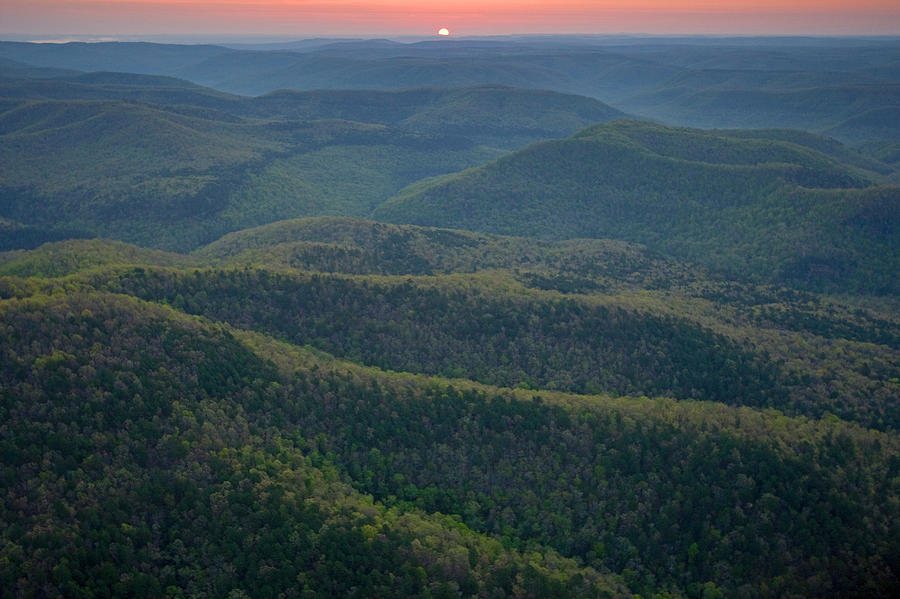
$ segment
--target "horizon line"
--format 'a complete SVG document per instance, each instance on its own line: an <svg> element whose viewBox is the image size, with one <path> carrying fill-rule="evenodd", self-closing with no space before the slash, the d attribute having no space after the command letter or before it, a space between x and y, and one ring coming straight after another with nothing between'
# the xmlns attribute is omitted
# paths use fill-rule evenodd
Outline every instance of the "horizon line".
<svg viewBox="0 0 900 599"><path fill-rule="evenodd" d="M585 32L580 33L526 32L440 36L436 34L420 34L375 32L359 34L349 33L321 33L296 35L267 33L129 33L115 34L59 32L24 33L0 32L0 41L13 41L27 43L99 43L149 41L162 38L188 40L193 39L231 39L251 39L286 42L312 41L322 39L362 41L387 40L436 40L447 41L527 37L584 38L612 38L623 37L646 38L776 38L811 39L867 39L900 40L900 34L874 33L815 33L743 32L739 33L723 32L718 33L704 32L691 33L675 32L659 32L621 31L607 33Z"/></svg>

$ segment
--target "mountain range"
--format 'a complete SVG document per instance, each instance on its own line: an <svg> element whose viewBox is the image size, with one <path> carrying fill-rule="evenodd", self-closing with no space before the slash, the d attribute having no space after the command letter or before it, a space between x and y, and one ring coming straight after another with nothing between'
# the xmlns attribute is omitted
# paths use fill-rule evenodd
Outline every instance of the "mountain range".
<svg viewBox="0 0 900 599"><path fill-rule="evenodd" d="M766 131L737 133L668 128L635 121L617 121L584 130L567 139L539 143L472 170L412 185L377 208L372 216L380 220L548 238L615 238L638 242L725 271L770 282L790 282L823 290L847 290L894 294L899 290L894 283L900 227L900 190L877 173L839 162L840 154L820 153L814 138L786 140L766 137Z"/></svg>
<svg viewBox="0 0 900 599"><path fill-rule="evenodd" d="M892 38L517 36L419 42L320 39L269 45L63 44L0 43L0 584L8 596L523 598L893 597L900 593L900 182L897 126L900 45Z"/></svg>
<svg viewBox="0 0 900 599"><path fill-rule="evenodd" d="M896 135L854 123L857 116L897 107L896 85L900 74L900 54L894 40L873 38L823 40L814 38L660 38L647 40L620 38L552 36L488 40L446 40L405 44L385 40L333 41L279 49L241 49L204 45L170 45L139 43L57 44L0 43L0 58L37 67L83 71L115 71L174 76L233 93L257 95L281 89L391 89L426 86L451 87L492 84L552 90L594 97L623 111L685 125L707 127L789 127L831 132L844 141L891 140Z"/></svg>
<svg viewBox="0 0 900 599"><path fill-rule="evenodd" d="M52 230L61 226L86 236L101 235L168 248L191 249L228 231L284 218L320 214L367 216L375 205L412 181L473 166L534 141L568 134L590 123L621 117L621 113L595 100L551 92L488 86L459 89L421 89L393 92L352 91L275 93L257 98L231 96L179 80L152 76L99 73L55 80L14 80L2 85L4 111L0 115L0 185L3 189L0 216L30 227Z"/></svg>

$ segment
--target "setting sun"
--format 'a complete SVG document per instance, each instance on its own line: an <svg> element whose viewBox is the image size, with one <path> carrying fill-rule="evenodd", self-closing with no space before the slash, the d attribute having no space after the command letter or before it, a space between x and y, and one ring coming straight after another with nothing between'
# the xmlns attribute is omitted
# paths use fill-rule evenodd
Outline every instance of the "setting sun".
<svg viewBox="0 0 900 599"><path fill-rule="evenodd" d="M440 36L448 36L450 35L450 31L446 28L440 28L437 33Z"/></svg>
<svg viewBox="0 0 900 599"><path fill-rule="evenodd" d="M436 35L452 37L450 24L457 30L464 28L467 36L532 33L603 33L626 32L657 33L735 33L896 34L900 25L900 4L895 0L858 0L851 5L844 0L732 0L724 3L713 0L471 0L416 2L412 0L145 0L0 0L0 28L6 33L77 33L97 35L162 34L255 34L300 36L311 35L418 35L430 29L436 20L444 21L447 32L439 30Z"/></svg>

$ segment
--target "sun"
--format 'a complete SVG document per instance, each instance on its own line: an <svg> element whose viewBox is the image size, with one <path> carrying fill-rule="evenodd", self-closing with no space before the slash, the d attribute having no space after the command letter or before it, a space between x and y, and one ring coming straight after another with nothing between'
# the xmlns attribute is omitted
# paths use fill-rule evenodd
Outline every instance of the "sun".
<svg viewBox="0 0 900 599"><path fill-rule="evenodd" d="M445 28L440 28L437 33L440 36L449 36L450 34L450 30L444 27Z"/></svg>

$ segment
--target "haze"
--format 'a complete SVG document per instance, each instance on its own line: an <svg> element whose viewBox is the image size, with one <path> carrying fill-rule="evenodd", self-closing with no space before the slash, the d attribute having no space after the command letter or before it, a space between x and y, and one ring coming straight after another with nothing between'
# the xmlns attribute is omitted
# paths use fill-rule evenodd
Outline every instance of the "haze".
<svg viewBox="0 0 900 599"><path fill-rule="evenodd" d="M60 35L67 34L120 35L186 34L341 35L432 35L441 27L447 27L456 35L480 35L522 33L779 34L854 35L892 35L900 33L900 4L893 0L864 0L850 4L841 0L740 0L724 3L711 0L687 0L679 2L660 0L612 0L599 2L571 0L504 0L415 2L408 0L271 0L267 2L182 0L4 0L0 13L0 34L33 35Z"/></svg>

